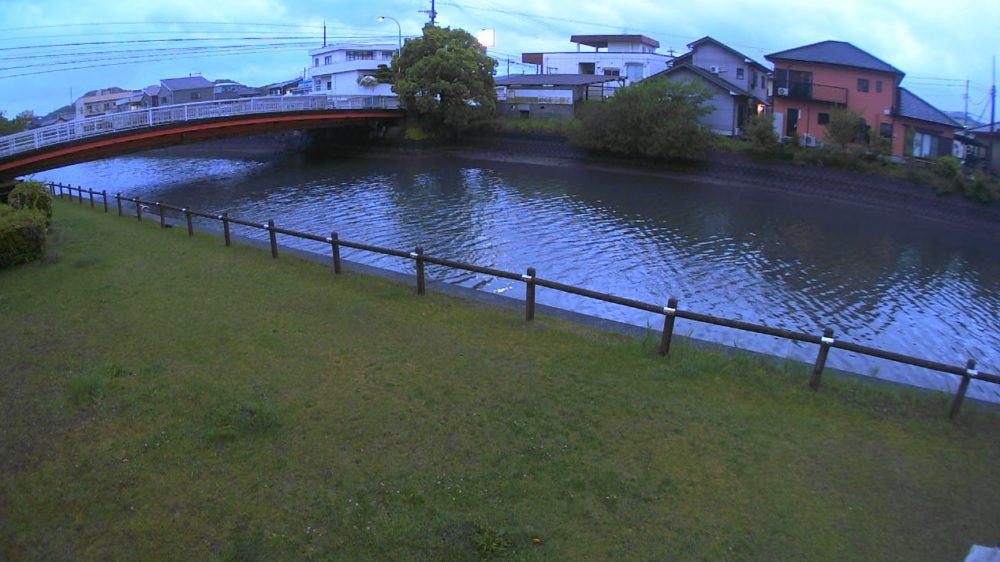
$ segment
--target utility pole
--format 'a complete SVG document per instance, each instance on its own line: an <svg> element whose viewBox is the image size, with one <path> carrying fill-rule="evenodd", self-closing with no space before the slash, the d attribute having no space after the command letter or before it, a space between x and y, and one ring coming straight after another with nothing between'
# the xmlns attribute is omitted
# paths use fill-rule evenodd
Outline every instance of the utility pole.
<svg viewBox="0 0 1000 562"><path fill-rule="evenodd" d="M423 13L425 13L429 15L431 25L436 25L436 18L437 14L435 4L435 0L431 0L431 6L429 10L420 11Z"/></svg>
<svg viewBox="0 0 1000 562"><path fill-rule="evenodd" d="M966 79L965 84L965 91L964 96L965 108L963 116L964 127L968 130L969 120L969 86L970 82L969 79Z"/></svg>
<svg viewBox="0 0 1000 562"><path fill-rule="evenodd" d="M327 47L327 29L325 19L323 22L323 47Z"/></svg>
<svg viewBox="0 0 1000 562"><path fill-rule="evenodd" d="M996 125L995 107L996 105L996 56L994 55L992 59L992 74L991 101L990 124L989 133L990 137L990 149L988 157L988 166L992 171L997 172L994 168L994 161L995 157L994 152Z"/></svg>

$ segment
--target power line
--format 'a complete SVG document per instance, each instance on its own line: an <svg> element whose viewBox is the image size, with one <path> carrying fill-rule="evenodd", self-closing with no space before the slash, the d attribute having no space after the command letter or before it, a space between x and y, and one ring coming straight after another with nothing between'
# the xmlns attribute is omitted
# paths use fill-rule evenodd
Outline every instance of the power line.
<svg viewBox="0 0 1000 562"><path fill-rule="evenodd" d="M21 31L39 29L53 29L73 27L115 26L126 25L205 25L238 26L274 27L283 28L303 28L322 29L322 26L310 26L295 24L282 24L259 22L214 22L192 21L144 21L142 22L91 22L67 24L53 24L0 29L0 32Z"/></svg>

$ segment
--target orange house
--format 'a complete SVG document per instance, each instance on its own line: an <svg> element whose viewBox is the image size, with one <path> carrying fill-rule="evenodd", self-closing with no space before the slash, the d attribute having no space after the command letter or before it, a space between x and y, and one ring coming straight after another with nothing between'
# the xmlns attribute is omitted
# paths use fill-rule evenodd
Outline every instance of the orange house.
<svg viewBox="0 0 1000 562"><path fill-rule="evenodd" d="M900 85L905 74L900 70L848 42L824 41L771 54L764 57L775 65L774 74L773 108L776 128L783 137L799 136L807 144L826 140L826 126L833 108L845 107L862 115L868 135L876 134L892 139L892 153L897 156L912 156L930 158L952 154L954 132L961 127L952 119Z"/></svg>

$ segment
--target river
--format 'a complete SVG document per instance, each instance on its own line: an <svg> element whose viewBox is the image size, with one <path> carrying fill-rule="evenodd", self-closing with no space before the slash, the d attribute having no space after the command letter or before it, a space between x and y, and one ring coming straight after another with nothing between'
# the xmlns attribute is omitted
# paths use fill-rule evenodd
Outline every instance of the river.
<svg viewBox="0 0 1000 562"><path fill-rule="evenodd" d="M342 239L406 250L421 246L431 255L518 272L534 266L541 277L658 304L675 295L684 309L817 334L827 325L841 339L961 366L967 358L977 359L981 370L996 373L1000 364L1000 244L985 235L950 225L853 205L689 181L590 170L444 158L346 158L335 162L283 164L209 158L132 156L82 164L37 174L36 178L61 182L258 221L275 220L278 226L324 235L336 230ZM833 350L827 365L874 377L953 392L957 377ZM679 334L812 362L817 347L680 320L676 326ZM658 330L663 317L540 289L538 302ZM431 278L523 299L524 284L430 266ZM343 258L397 271L412 271L412 262L345 249ZM1000 387L974 382L969 397L1000 402ZM285 237L281 243L328 254L324 246ZM265 238L265 233L237 228L236 234Z"/></svg>

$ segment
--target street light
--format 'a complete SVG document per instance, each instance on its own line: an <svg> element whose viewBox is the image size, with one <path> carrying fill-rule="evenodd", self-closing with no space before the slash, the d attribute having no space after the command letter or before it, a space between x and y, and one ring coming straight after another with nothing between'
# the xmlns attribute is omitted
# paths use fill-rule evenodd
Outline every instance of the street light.
<svg viewBox="0 0 1000 562"><path fill-rule="evenodd" d="M401 46L402 42L401 37L401 27L398 21L392 17L384 16L379 16L377 21L381 22L387 19L393 21L397 25L398 33L398 42L399 50L401 50Z"/></svg>

